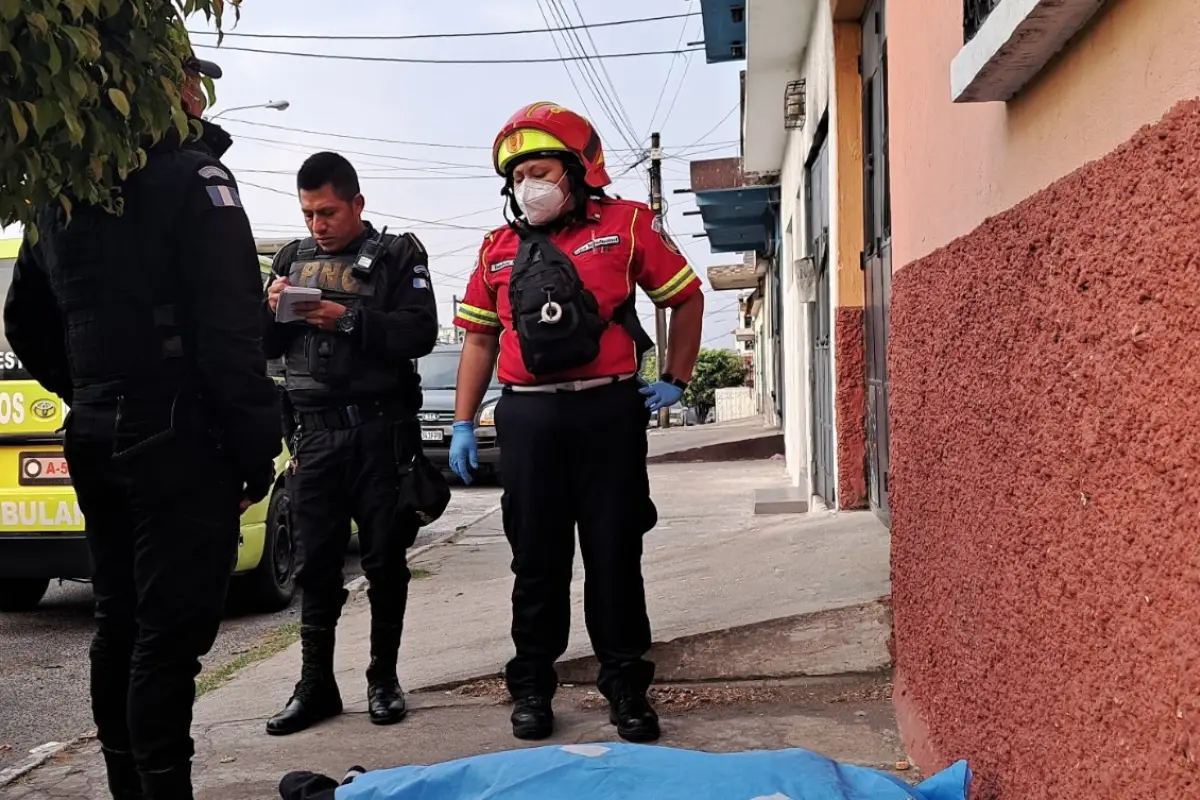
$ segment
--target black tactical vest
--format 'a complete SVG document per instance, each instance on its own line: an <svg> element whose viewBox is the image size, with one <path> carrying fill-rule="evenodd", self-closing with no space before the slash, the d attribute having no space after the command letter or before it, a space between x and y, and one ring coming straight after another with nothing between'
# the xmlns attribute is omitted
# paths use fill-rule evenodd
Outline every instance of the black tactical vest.
<svg viewBox="0 0 1200 800"><path fill-rule="evenodd" d="M53 211L45 213L40 228L46 238L46 267L63 315L76 405L112 401L121 394L170 398L184 387L188 361L183 331L188 327L177 302L181 277L178 273L179 230L172 222L181 211L184 194L180 189L194 174L198 160L185 150L168 154L152 155L146 168L134 174L124 185L125 211L120 217L97 208L77 206L69 224L50 222Z"/></svg>
<svg viewBox="0 0 1200 800"><path fill-rule="evenodd" d="M367 357L345 334L324 331L305 325L305 331L294 338L284 357L287 390L309 397L329 393L332 402L340 404L378 396L397 396L403 385L398 367ZM388 254L382 255L369 280L361 277L351 269L358 256L358 252L332 256L318 253L315 242L309 238L301 243L294 260L286 269L291 285L321 289L323 299L344 305L349 309L361 308L377 291ZM385 245L395 238L387 235Z"/></svg>

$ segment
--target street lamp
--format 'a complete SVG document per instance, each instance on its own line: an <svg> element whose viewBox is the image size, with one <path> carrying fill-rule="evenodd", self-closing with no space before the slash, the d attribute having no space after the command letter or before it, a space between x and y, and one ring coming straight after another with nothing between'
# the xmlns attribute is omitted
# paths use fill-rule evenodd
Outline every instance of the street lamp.
<svg viewBox="0 0 1200 800"><path fill-rule="evenodd" d="M267 103L235 107L223 110L208 118L210 122L226 114L235 111L255 109L268 109L272 110L283 111L289 108L290 102L285 99L280 101L271 101Z"/></svg>

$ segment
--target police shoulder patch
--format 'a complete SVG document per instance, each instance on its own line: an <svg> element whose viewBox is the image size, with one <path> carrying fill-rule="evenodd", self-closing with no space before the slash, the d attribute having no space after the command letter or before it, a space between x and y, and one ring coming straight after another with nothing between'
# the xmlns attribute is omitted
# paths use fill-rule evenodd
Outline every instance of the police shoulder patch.
<svg viewBox="0 0 1200 800"><path fill-rule="evenodd" d="M226 186L215 186L211 185L206 187L207 194L214 207L223 207L242 208L242 203L238 192L235 188Z"/></svg>
<svg viewBox="0 0 1200 800"><path fill-rule="evenodd" d="M430 288L428 280L426 278L418 277L413 278L413 288L418 289L426 290Z"/></svg>
<svg viewBox="0 0 1200 800"><path fill-rule="evenodd" d="M227 181L231 180L229 174L220 168L214 165L207 165L198 170L198 175L205 179L219 178Z"/></svg>

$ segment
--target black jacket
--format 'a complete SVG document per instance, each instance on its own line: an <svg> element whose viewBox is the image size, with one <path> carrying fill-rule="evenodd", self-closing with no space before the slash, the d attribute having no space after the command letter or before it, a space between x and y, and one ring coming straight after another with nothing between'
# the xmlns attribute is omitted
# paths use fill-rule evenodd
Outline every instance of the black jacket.
<svg viewBox="0 0 1200 800"><path fill-rule="evenodd" d="M147 164L122 183L123 212L120 216L77 203L69 223L56 204L37 215L39 242L23 242L4 309L4 322L10 345L34 379L77 409L111 405L118 394L148 406L183 391L200 395L206 418L223 432L229 448L248 472L256 476L281 450L278 391L266 371L259 312L261 281L254 238L233 178L218 158L232 142L223 130L206 122L204 139L182 143L172 135L148 150Z"/></svg>
<svg viewBox="0 0 1200 800"><path fill-rule="evenodd" d="M375 285L370 295L362 298L358 323L350 335L332 334L339 345L354 348L353 364L358 374L348 385L337 386L317 385L310 389L289 389L290 400L296 408L311 410L375 401L396 403L409 412L415 412L421 405L420 382L413 361L429 354L436 344L438 332L437 306L429 271L427 252L414 235L406 234L399 237L394 247L379 258L368 281ZM301 323L277 324L264 298L262 306L263 337L266 356L271 359L288 356L287 372L293 371L292 359L300 349L296 338L318 336L317 328ZM276 276L286 276L296 259L301 242L297 240L283 247L274 259L273 271ZM367 222L367 230L342 252L317 255L334 257L357 253L366 237L374 234L374 228ZM390 384L394 389L381 396L378 388Z"/></svg>

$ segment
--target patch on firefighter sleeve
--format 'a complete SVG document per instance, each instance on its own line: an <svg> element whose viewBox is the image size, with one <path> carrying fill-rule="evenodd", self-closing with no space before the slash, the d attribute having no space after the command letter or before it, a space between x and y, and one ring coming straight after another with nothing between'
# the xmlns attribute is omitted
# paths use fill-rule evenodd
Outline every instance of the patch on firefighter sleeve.
<svg viewBox="0 0 1200 800"><path fill-rule="evenodd" d="M661 215L656 215L653 220L651 226L652 230L659 235L660 240L669 251L677 255L682 255L680 250L666 230L665 224Z"/></svg>

